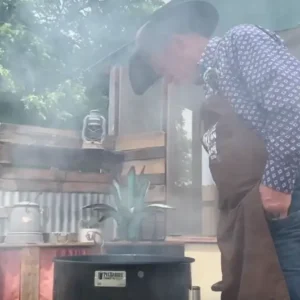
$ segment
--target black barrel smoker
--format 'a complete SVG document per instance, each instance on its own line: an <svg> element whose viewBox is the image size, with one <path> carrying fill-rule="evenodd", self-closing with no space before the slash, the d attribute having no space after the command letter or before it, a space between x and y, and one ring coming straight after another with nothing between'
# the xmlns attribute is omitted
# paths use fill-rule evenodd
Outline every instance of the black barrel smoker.
<svg viewBox="0 0 300 300"><path fill-rule="evenodd" d="M145 255L125 255L74 256L72 257L62 257L54 259L54 296L53 300L188 300L191 287L191 271L190 264L195 260L187 257L172 257Z"/></svg>

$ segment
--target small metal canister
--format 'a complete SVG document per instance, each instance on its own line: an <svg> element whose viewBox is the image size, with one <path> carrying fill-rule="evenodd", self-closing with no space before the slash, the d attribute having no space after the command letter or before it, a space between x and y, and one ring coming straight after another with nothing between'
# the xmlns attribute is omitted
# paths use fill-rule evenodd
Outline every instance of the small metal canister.
<svg viewBox="0 0 300 300"><path fill-rule="evenodd" d="M201 290L199 286L192 286L189 292L189 300L201 300Z"/></svg>

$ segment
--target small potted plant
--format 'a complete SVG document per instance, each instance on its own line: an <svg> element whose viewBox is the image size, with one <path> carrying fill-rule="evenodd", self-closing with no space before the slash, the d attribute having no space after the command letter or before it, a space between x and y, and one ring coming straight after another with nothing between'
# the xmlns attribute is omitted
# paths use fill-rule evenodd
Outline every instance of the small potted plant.
<svg viewBox="0 0 300 300"><path fill-rule="evenodd" d="M121 240L134 241L138 241L142 239L141 235L142 221L149 215L163 212L167 209L173 209L173 207L160 203L156 203L146 204L146 197L150 186L150 182L144 175L144 168L138 176L134 167L131 167L125 178L118 180L114 179L112 185L112 194L114 197L116 207L105 204L93 204L85 206L84 208L91 208L101 213L100 219L98 219L98 223L102 223L109 218L113 218L117 224L118 239Z"/></svg>
<svg viewBox="0 0 300 300"><path fill-rule="evenodd" d="M92 216L87 220L80 220L79 227L80 225L79 234L79 242L86 243L95 242L93 243L102 244L103 242L103 238L101 228L101 224L96 216ZM82 207L83 210L87 207Z"/></svg>
<svg viewBox="0 0 300 300"><path fill-rule="evenodd" d="M142 228L143 222L148 216L163 213L168 209L174 209L173 207L160 203L154 203L148 204L146 201L146 197L150 186L150 182L144 174L144 167L140 174L136 174L136 169L132 166L125 177L121 179L114 179L112 183L112 190L111 192L114 197L115 207L105 204L94 204L88 205L84 208L91 208L101 213L101 217L99 218L98 222L102 223L109 218L113 218L117 224L117 232L118 240L122 241L139 242L143 241L142 232Z"/></svg>

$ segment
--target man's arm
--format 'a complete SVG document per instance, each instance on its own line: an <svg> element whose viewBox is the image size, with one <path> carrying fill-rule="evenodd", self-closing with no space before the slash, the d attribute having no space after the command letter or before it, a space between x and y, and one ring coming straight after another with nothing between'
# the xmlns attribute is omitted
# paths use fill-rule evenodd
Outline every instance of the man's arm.
<svg viewBox="0 0 300 300"><path fill-rule="evenodd" d="M225 94L231 102L236 112L249 121L255 127L264 133L267 151L269 155L262 180L262 184L276 191L289 194L292 192L300 164L300 62L291 56L286 48L264 32L254 26L246 25L237 27L225 36L226 58L231 66L232 74L227 74L229 84L235 88L227 90Z"/></svg>

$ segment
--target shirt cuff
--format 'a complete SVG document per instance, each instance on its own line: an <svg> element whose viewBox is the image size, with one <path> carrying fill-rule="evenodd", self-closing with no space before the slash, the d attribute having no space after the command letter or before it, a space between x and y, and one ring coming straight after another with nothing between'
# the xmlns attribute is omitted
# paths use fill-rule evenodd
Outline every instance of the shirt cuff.
<svg viewBox="0 0 300 300"><path fill-rule="evenodd" d="M262 180L262 184L280 192L291 194L294 188L295 183L297 174L297 168L293 166L288 166L283 162L279 160L275 160L270 157L267 162Z"/></svg>

